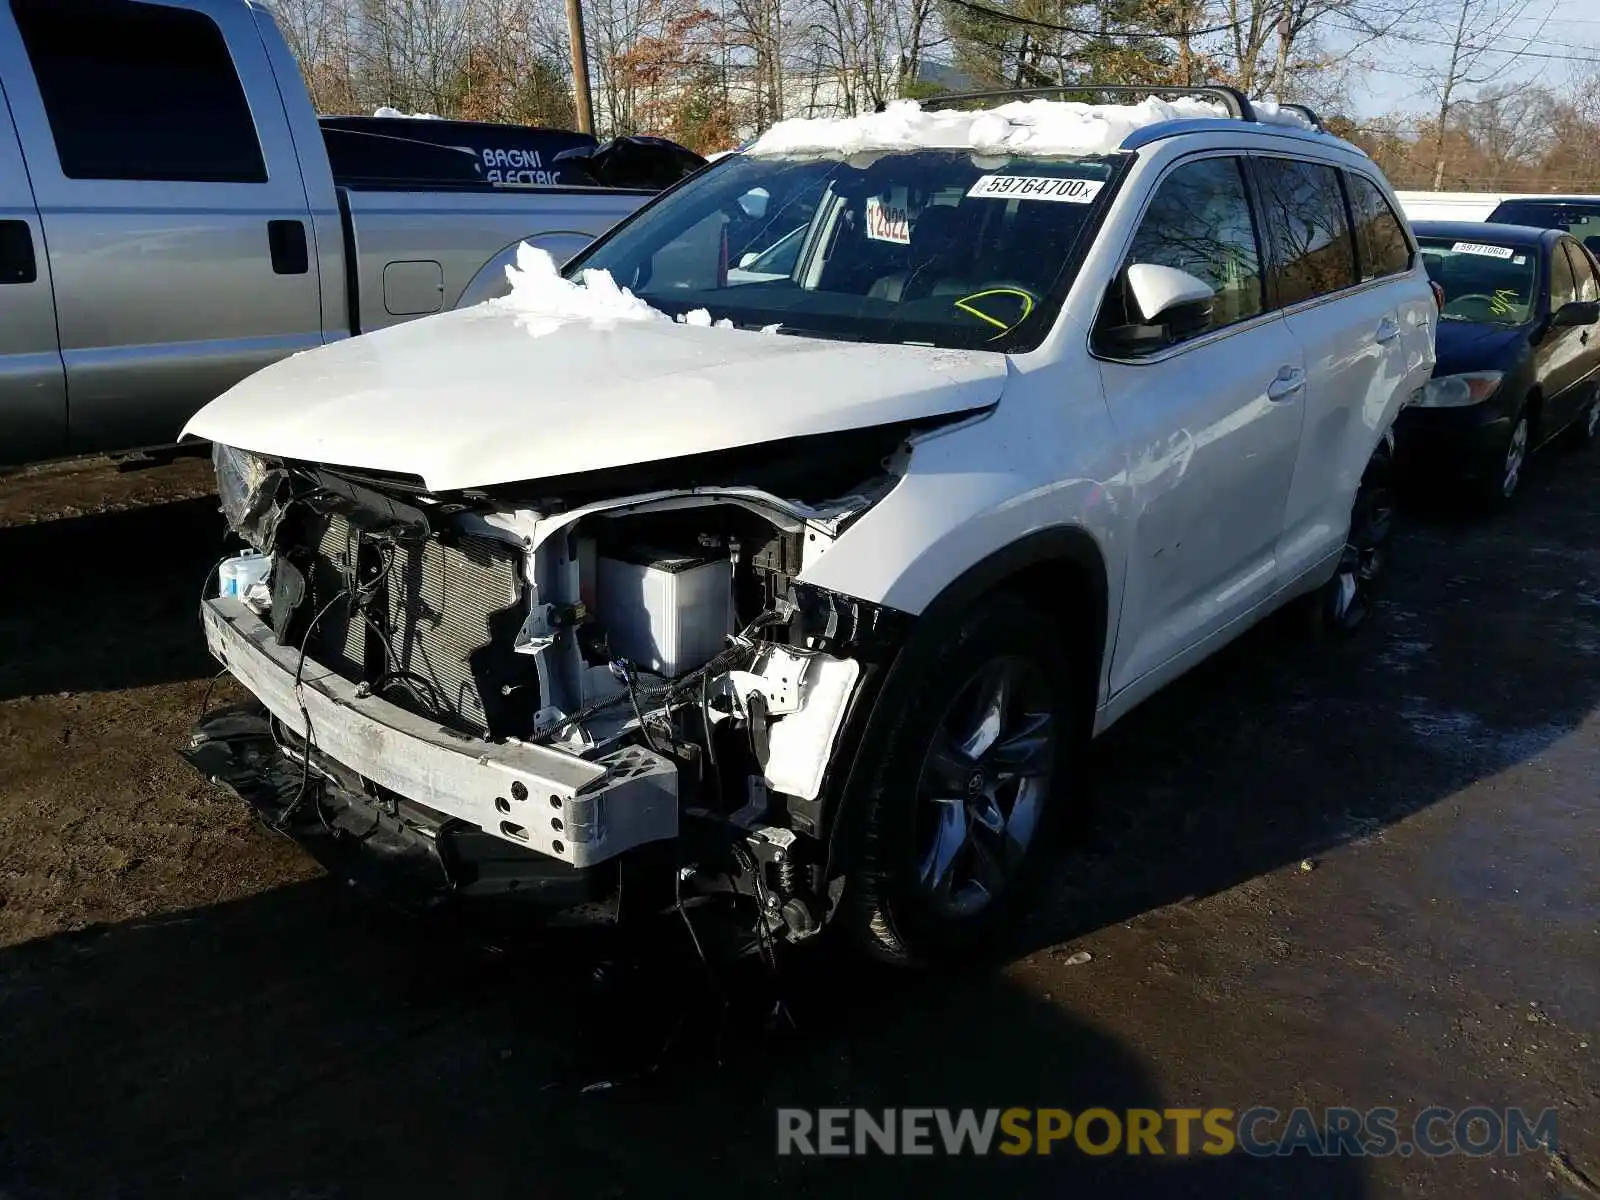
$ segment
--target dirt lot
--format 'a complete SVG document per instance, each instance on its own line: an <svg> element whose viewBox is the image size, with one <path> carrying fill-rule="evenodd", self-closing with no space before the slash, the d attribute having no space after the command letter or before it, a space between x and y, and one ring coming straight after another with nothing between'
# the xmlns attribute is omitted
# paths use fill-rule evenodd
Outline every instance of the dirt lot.
<svg viewBox="0 0 1600 1200"><path fill-rule="evenodd" d="M886 979L816 953L789 994L798 1030L762 1032L750 980L722 979L736 1015L723 1025L698 966L668 947L650 968L591 978L602 947L586 940L488 940L469 930L402 920L349 895L175 758L210 675L193 608L222 534L203 461L123 475L103 466L0 478L0 1165L0 1195L343 1197L427 1194L577 1196L922 1194L1256 1196L1592 1197L1600 1169L1600 549L1594 536L1600 457L1543 461L1515 514L1486 524L1413 518L1379 624L1350 645L1308 648L1269 626L1126 720L1097 748L1101 795L1086 845L1063 857L1050 900L1003 965L942 979ZM1562 1158L1207 1159L1091 1158L824 1161L774 1157L776 1106L1111 1107L1352 1105L1558 1108Z"/></svg>

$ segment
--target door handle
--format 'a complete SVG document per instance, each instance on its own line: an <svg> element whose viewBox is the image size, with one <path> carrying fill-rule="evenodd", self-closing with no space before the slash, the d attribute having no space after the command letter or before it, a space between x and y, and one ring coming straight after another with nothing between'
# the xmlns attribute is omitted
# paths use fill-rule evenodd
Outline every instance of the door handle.
<svg viewBox="0 0 1600 1200"><path fill-rule="evenodd" d="M1382 344L1387 343L1395 339L1400 334L1400 326L1392 320L1385 318L1379 324L1375 336L1375 342Z"/></svg>
<svg viewBox="0 0 1600 1200"><path fill-rule="evenodd" d="M38 276L36 259L31 228L27 222L19 220L0 221L0 285L15 284L25 284L35 282Z"/></svg>
<svg viewBox="0 0 1600 1200"><path fill-rule="evenodd" d="M1274 401L1281 401L1299 393L1305 386L1305 373L1297 368L1283 367L1267 389L1268 399Z"/></svg>
<svg viewBox="0 0 1600 1200"><path fill-rule="evenodd" d="M281 275L299 275L309 273L309 261L305 225L300 220L272 220L267 225L269 249L274 272Z"/></svg>

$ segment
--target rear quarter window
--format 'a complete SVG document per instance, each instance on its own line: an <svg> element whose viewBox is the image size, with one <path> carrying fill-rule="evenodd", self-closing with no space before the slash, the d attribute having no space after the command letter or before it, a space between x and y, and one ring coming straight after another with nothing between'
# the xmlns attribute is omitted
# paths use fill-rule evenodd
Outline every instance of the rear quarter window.
<svg viewBox="0 0 1600 1200"><path fill-rule="evenodd" d="M1372 181L1358 174L1346 173L1347 190L1356 238L1360 276L1363 282L1385 276L1404 273L1412 265L1412 249L1402 222L1390 206L1381 189Z"/></svg>

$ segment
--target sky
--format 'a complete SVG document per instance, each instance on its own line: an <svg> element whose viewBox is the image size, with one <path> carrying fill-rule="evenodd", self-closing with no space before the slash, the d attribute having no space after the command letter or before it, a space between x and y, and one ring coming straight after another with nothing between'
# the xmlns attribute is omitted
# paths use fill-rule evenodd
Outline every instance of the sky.
<svg viewBox="0 0 1600 1200"><path fill-rule="evenodd" d="M1492 50L1483 62L1498 65L1512 59L1497 83L1534 79L1557 87L1577 78L1600 76L1600 4L1594 0L1532 0L1523 16L1507 29L1502 49ZM1428 44L1392 44L1381 56L1384 61L1360 72L1352 89L1357 115L1364 117L1426 110L1437 102L1424 76L1428 70L1441 71L1448 61L1450 39L1454 29L1442 29L1422 35L1433 40Z"/></svg>

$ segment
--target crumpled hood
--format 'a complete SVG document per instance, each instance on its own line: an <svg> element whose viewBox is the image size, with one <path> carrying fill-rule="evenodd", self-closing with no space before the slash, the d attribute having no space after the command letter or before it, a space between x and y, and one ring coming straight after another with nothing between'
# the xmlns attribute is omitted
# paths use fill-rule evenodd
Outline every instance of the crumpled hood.
<svg viewBox="0 0 1600 1200"><path fill-rule="evenodd" d="M249 377L203 408L187 425L183 434L284 458L420 476L429 490L448 491L642 463L796 437L955 413L989 406L1000 397L1007 369L1004 355L908 346L864 344L647 321L572 321L539 335L503 300L415 321L292 356Z"/></svg>

